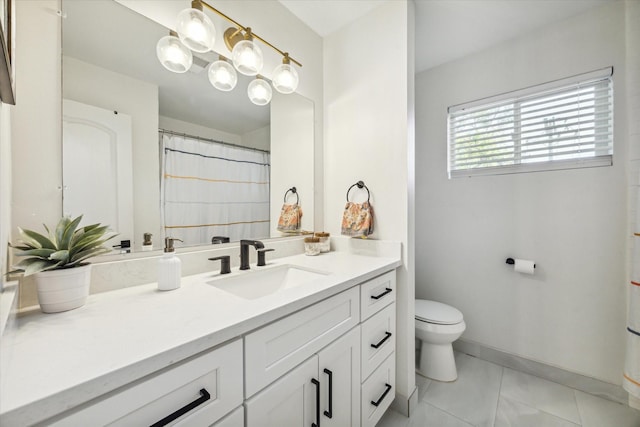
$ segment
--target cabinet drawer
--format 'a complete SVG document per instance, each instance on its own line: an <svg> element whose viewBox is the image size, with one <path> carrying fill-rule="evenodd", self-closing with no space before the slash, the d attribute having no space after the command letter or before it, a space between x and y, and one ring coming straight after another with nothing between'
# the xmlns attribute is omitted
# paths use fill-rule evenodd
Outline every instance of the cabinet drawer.
<svg viewBox="0 0 640 427"><path fill-rule="evenodd" d="M361 355L362 378L363 382L395 349L396 331L396 326L395 303L393 303L374 315L361 325L361 346L362 350Z"/></svg>
<svg viewBox="0 0 640 427"><path fill-rule="evenodd" d="M395 353L392 353L374 372L362 385L362 400L361 413L362 427L374 427L395 398Z"/></svg>
<svg viewBox="0 0 640 427"><path fill-rule="evenodd" d="M169 369L74 413L50 425L71 427L97 425L124 426L134 426L151 425L161 420L174 412L199 399L203 402L179 418L172 425L209 426L242 403L242 385L243 381L242 360L242 340L237 340L231 343ZM210 398L204 402L203 388L209 394Z"/></svg>
<svg viewBox="0 0 640 427"><path fill-rule="evenodd" d="M365 320L388 305L396 299L396 274L394 270L377 277L366 282L361 285L361 321Z"/></svg>
<svg viewBox="0 0 640 427"><path fill-rule="evenodd" d="M245 339L245 370L246 378L245 398L251 396L305 360L335 339L359 323L359 290L357 286L275 322L247 335Z"/></svg>

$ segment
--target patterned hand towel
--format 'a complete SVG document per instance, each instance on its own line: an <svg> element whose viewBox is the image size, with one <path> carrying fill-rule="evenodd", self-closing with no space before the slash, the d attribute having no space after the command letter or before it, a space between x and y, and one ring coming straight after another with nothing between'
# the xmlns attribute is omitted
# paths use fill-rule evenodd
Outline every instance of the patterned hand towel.
<svg viewBox="0 0 640 427"><path fill-rule="evenodd" d="M368 201L360 204L352 202L347 202L343 213L341 234L347 236L364 238L372 234L374 230L374 214L372 206Z"/></svg>
<svg viewBox="0 0 640 427"><path fill-rule="evenodd" d="M283 232L290 232L299 230L301 226L301 220L303 213L301 207L297 204L283 204L277 227L277 230Z"/></svg>

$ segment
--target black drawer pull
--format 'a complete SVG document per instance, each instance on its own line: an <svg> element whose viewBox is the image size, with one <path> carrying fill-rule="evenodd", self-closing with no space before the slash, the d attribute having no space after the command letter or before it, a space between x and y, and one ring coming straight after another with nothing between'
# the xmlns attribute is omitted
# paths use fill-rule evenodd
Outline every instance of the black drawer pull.
<svg viewBox="0 0 640 427"><path fill-rule="evenodd" d="M385 336L381 341L376 344L371 344L371 348L372 347L375 349L377 349L389 339L392 335L393 334L389 332L385 332L386 335Z"/></svg>
<svg viewBox="0 0 640 427"><path fill-rule="evenodd" d="M332 399L333 401L332 391L333 387L332 386L332 376L333 374L331 370L325 368L324 373L328 375L328 385L329 389L328 394L328 405L329 409L324 411L324 415L329 418L331 419L332 417Z"/></svg>
<svg viewBox="0 0 640 427"><path fill-rule="evenodd" d="M313 378L312 377L311 381L316 387L316 423L312 423L311 427L320 427L320 383L317 379Z"/></svg>
<svg viewBox="0 0 640 427"><path fill-rule="evenodd" d="M384 392L381 396L377 401L371 401L371 404L377 407L379 406L382 401L386 396L390 390L391 390L392 386L388 384L385 384L386 388Z"/></svg>
<svg viewBox="0 0 640 427"><path fill-rule="evenodd" d="M203 388L200 391L201 397L181 408L159 421L151 425L151 427L161 427L166 425L177 419L182 416L209 400L211 396L207 390Z"/></svg>
<svg viewBox="0 0 640 427"><path fill-rule="evenodd" d="M373 296L372 294L371 298L377 300L381 298L391 292L392 292L392 289L390 288L385 288L385 291L382 293L376 296Z"/></svg>

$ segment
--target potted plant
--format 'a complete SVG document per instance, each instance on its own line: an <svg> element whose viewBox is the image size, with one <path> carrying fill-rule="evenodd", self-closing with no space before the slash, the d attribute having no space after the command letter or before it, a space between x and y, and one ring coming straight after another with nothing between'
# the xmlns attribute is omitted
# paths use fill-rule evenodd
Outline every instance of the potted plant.
<svg viewBox="0 0 640 427"><path fill-rule="evenodd" d="M21 240L20 245L10 245L19 251L15 255L26 257L15 266L17 271L24 271L24 277L34 275L40 307L46 313L65 311L80 307L84 304L89 293L90 275L90 264L86 261L92 257L111 252L110 248L103 246L105 242L118 235L108 231L108 227L100 224L93 224L78 228L82 219L82 215L72 220L69 216L61 218L54 230L50 230L45 224L46 236L31 230L24 230L18 227Z"/></svg>

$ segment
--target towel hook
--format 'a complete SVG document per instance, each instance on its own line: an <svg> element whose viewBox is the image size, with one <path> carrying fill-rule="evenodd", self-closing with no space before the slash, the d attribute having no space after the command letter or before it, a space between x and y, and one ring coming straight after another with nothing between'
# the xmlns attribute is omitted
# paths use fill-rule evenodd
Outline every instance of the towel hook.
<svg viewBox="0 0 640 427"><path fill-rule="evenodd" d="M299 204L299 195L298 195L296 187L292 187L285 192L284 199L285 204L287 200L287 195L290 191L291 192L296 195L296 204Z"/></svg>
<svg viewBox="0 0 640 427"><path fill-rule="evenodd" d="M360 189L365 188L367 192L368 197L367 198L367 203L371 202L370 201L370 193L368 188L364 183L364 182L360 180L361 181L356 182L355 184L351 185L347 191L346 196L347 202L349 202L349 193L353 187L357 186Z"/></svg>

